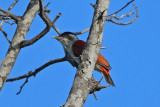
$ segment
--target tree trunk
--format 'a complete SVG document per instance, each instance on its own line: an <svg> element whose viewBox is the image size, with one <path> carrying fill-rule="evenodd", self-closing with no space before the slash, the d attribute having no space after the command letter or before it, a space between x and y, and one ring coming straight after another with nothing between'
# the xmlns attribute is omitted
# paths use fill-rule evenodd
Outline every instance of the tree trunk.
<svg viewBox="0 0 160 107"><path fill-rule="evenodd" d="M28 6L24 14L17 23L17 27L16 31L12 40L12 42L5 57L5 58L2 63L0 70L0 92L2 88L6 81L6 79L7 79L14 64L19 53L21 48L20 47L20 43L24 40L32 22L35 17L35 16L39 10L39 0L31 0L31 1Z"/></svg>
<svg viewBox="0 0 160 107"><path fill-rule="evenodd" d="M64 106L65 107L83 107L84 104L92 88L91 82L92 74L93 71L95 67L95 63L97 59L98 54L101 46L103 35L103 31L106 19L107 13L109 6L110 0L97 0L96 5L94 5L95 10L92 22L92 24L88 39L84 50L81 57L81 62L75 76L74 80L70 93Z"/></svg>

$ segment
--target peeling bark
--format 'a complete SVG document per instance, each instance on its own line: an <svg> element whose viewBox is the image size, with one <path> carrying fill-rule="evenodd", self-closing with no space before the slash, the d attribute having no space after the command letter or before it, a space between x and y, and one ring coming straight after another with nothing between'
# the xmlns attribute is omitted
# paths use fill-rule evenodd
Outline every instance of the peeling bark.
<svg viewBox="0 0 160 107"><path fill-rule="evenodd" d="M92 77L92 73L95 67L95 63L97 59L98 54L101 46L103 35L103 31L105 23L106 18L108 9L109 7L110 0L97 0L95 7L94 15L93 17L92 24L88 39L87 40L86 45L82 54L81 58L81 62L76 73L72 87L67 100L64 106L65 107L83 107L83 105L85 102L92 88L91 84L90 83Z"/></svg>
<svg viewBox="0 0 160 107"><path fill-rule="evenodd" d="M7 79L14 64L19 53L21 48L20 47L20 43L24 40L32 22L35 17L35 16L39 10L39 0L31 0L31 1L26 10L24 14L20 19L17 24L17 28L13 38L12 41L12 42L5 57L5 58L2 63L0 70L0 92L2 88Z"/></svg>

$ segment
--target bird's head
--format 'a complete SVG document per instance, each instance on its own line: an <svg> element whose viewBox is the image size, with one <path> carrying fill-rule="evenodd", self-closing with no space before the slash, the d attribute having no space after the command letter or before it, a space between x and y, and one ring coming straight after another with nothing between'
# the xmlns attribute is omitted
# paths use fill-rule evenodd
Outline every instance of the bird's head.
<svg viewBox="0 0 160 107"><path fill-rule="evenodd" d="M73 43L77 41L78 40L77 36L73 33L69 32L65 32L63 33L59 36L52 36L52 38L54 38L60 42L63 46L67 48L68 46L73 45Z"/></svg>

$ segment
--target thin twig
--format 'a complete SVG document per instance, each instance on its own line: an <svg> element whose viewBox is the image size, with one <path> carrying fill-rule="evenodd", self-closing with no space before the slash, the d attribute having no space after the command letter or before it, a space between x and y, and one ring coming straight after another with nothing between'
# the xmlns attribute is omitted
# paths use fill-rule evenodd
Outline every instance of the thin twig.
<svg viewBox="0 0 160 107"><path fill-rule="evenodd" d="M4 14L1 13L2 16L7 17L11 17L14 21L15 19L16 24L17 22L20 18L20 17L13 14L9 12L4 10L1 8L0 7L0 12L1 10Z"/></svg>
<svg viewBox="0 0 160 107"><path fill-rule="evenodd" d="M112 85L104 86L103 87L100 83L103 78L103 77L98 81L95 80L94 77L92 77L91 82L92 86L91 84L92 87L90 91L90 94L95 93L93 92L99 91L104 88L106 88Z"/></svg>
<svg viewBox="0 0 160 107"><path fill-rule="evenodd" d="M120 20L124 18L124 17L128 17L133 14L135 13L131 10L129 14L122 15L119 17L118 17L115 15L113 15L113 18L117 19L115 20Z"/></svg>
<svg viewBox="0 0 160 107"><path fill-rule="evenodd" d="M28 79L32 76L36 76L37 72L38 73L45 68L55 63L66 61L66 60L65 56L64 58L54 59L56 60L51 60L38 68L34 71L35 72L29 71L28 73L21 76L9 79L8 78L6 82L12 82L18 80L20 80L26 78L25 82L24 82L20 88L20 89L17 93L18 96L21 92L23 88L28 81Z"/></svg>
<svg viewBox="0 0 160 107"><path fill-rule="evenodd" d="M51 27L53 27L58 34L61 34L59 30L58 31L58 27L57 29L56 26L54 24L61 15L61 13L58 14L52 22L46 13L45 14L43 7L42 2L43 1L39 0L40 2L40 13L39 14L40 16L46 24L46 28L40 33L36 36L30 40L21 42L20 46L22 47L20 48L23 48L27 46L31 45L40 39L47 33L50 31Z"/></svg>
<svg viewBox="0 0 160 107"><path fill-rule="evenodd" d="M61 15L61 13L59 13L52 22L53 23L55 23L57 20Z"/></svg>
<svg viewBox="0 0 160 107"><path fill-rule="evenodd" d="M76 32L73 34L78 35L85 33L90 30L90 27L84 30L79 32Z"/></svg>
<svg viewBox="0 0 160 107"><path fill-rule="evenodd" d="M96 100L97 100L97 97L94 91L93 94Z"/></svg>
<svg viewBox="0 0 160 107"><path fill-rule="evenodd" d="M57 27L53 24L52 27L60 36L61 34L61 33Z"/></svg>
<svg viewBox="0 0 160 107"><path fill-rule="evenodd" d="M9 43L11 44L11 42L8 37L4 30L2 28L4 22L8 23L9 24L11 25L14 24L7 21L4 19L3 18L0 25L0 29ZM12 4L8 9L8 12L13 8L18 1L19 0L15 0ZM11 19L10 17L9 19Z"/></svg>
<svg viewBox="0 0 160 107"><path fill-rule="evenodd" d="M61 13L59 13L52 22L53 24L52 26L55 31L60 35L61 35L61 32L59 30L54 24L57 20L61 15Z"/></svg>
<svg viewBox="0 0 160 107"><path fill-rule="evenodd" d="M103 75L97 84L96 87L97 87L99 83L100 85L101 80L102 82L103 77Z"/></svg>
<svg viewBox="0 0 160 107"><path fill-rule="evenodd" d="M14 7L19 0L15 0L8 9L8 12ZM4 22L4 20L2 20L0 26L1 28Z"/></svg>
<svg viewBox="0 0 160 107"><path fill-rule="evenodd" d="M8 37L7 34L8 33L4 33L6 32L0 27L0 31L2 32L9 43L11 44L11 42Z"/></svg>
<svg viewBox="0 0 160 107"><path fill-rule="evenodd" d="M127 4L117 11L109 15L106 16L109 17L113 15L118 13L124 9L135 0L131 0L131 1L127 3Z"/></svg>
<svg viewBox="0 0 160 107"><path fill-rule="evenodd" d="M26 83L28 83L28 78L26 78L25 82L24 82L20 88L20 90L15 94L18 95L21 93L21 92Z"/></svg>
<svg viewBox="0 0 160 107"><path fill-rule="evenodd" d="M8 21L4 20L4 22L9 24L11 25L15 24Z"/></svg>
<svg viewBox="0 0 160 107"><path fill-rule="evenodd" d="M47 18L46 24L47 24L46 28L40 33L36 36L30 40L26 41L23 41L21 44L21 48L23 48L27 46L31 45L40 39L47 33L48 33L51 27L52 26L52 27L56 25L54 25L54 24L60 16L61 14L60 12L55 18L53 21L50 20L48 16L48 15L45 14L46 17L45 18ZM61 34L59 30L57 29L55 29L57 27L54 27L55 30L58 34ZM46 19L42 19L44 20ZM54 23L53 24L53 22L54 22ZM51 24L52 24L52 25L51 25Z"/></svg>
<svg viewBox="0 0 160 107"><path fill-rule="evenodd" d="M135 0L131 0L131 1L127 3L127 4L117 11L109 15L106 16L109 17L120 12L121 11L134 1ZM79 35L84 33L90 30L90 27L80 32L75 32L76 35ZM92 5L95 9L95 5L91 4L91 7Z"/></svg>
<svg viewBox="0 0 160 107"><path fill-rule="evenodd" d="M98 85L99 83L100 85L101 80L102 82L103 77L103 75L95 87L95 89ZM97 100L97 97L94 90L93 93L93 94L96 100Z"/></svg>
<svg viewBox="0 0 160 107"><path fill-rule="evenodd" d="M112 16L109 18L105 20L108 21L109 21L116 24L121 25L127 25L133 23L138 17L138 7L134 4L133 4L136 10L136 14L135 18L134 18L130 21L125 23L117 22L112 19L113 17L116 18L114 17L118 18L116 16ZM120 19L122 17L123 19L124 16L128 16L132 14L131 11L128 15L124 15L117 19Z"/></svg>
<svg viewBox="0 0 160 107"><path fill-rule="evenodd" d="M44 6L45 10L51 3L50 1L49 4L48 2L46 6Z"/></svg>
<svg viewBox="0 0 160 107"><path fill-rule="evenodd" d="M51 65L59 62L63 62L67 60L66 59L64 56L64 58L54 59L56 60L51 60L39 67L32 72L33 71L29 71L29 72L25 74L14 78L9 79L8 78L6 82L12 82L18 80L25 79L23 78L28 78L32 76L36 76L37 72L38 73L45 68Z"/></svg>
<svg viewBox="0 0 160 107"><path fill-rule="evenodd" d="M90 5L94 8L96 8L96 4L94 4L90 3Z"/></svg>
<svg viewBox="0 0 160 107"><path fill-rule="evenodd" d="M102 47L99 49L107 49L107 47Z"/></svg>
<svg viewBox="0 0 160 107"><path fill-rule="evenodd" d="M8 9L9 12L16 4L19 0L15 0L12 4Z"/></svg>
<svg viewBox="0 0 160 107"><path fill-rule="evenodd" d="M61 15L61 13L59 13L52 22L53 23L52 28L59 34L57 35L61 35L61 33L59 29L54 25L56 24L54 24ZM44 8L46 13L46 11L49 12L51 12L46 10L48 9L46 9L50 3L50 1Z"/></svg>

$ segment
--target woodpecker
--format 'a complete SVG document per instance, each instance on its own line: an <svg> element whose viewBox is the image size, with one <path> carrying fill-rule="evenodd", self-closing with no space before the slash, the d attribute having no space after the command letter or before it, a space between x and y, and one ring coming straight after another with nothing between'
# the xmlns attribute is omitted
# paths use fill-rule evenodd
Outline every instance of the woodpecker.
<svg viewBox="0 0 160 107"><path fill-rule="evenodd" d="M66 54L67 60L73 65L71 66L78 67L78 65L79 65L81 61L79 56L82 55L83 50L85 45L85 42L81 40L79 40L75 34L71 32L65 32L63 33L59 36L52 36L52 38L54 38L60 42L63 46L64 50ZM103 74L104 77L106 82L112 85L113 86L115 86L114 82L113 82L111 77L110 74L111 67L109 63L104 56L100 53L99 52L95 67L95 70L98 71Z"/></svg>

